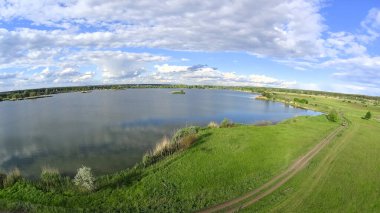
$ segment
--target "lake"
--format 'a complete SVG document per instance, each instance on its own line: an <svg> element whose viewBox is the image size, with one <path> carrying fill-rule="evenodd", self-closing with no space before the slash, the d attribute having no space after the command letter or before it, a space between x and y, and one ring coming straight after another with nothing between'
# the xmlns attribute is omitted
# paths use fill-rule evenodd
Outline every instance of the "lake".
<svg viewBox="0 0 380 213"><path fill-rule="evenodd" d="M0 170L7 171L15 167L19 168L26 177L38 177L42 167L48 166L58 168L61 173L68 175L74 175L77 169L83 165L90 166L97 175L113 172L130 167L141 160L143 154L152 148L163 137L172 135L178 128L193 124L200 125L206 125L211 121L219 122L226 118L238 123L252 124L261 121L268 121L277 122L292 117L302 115L318 115L318 112L296 108L277 102L254 100L255 94L224 90L185 89L186 95L171 94L172 89L130 89L113 91L109 90L93 91L89 93L74 93L58 94L48 98L10 102L0 102Z"/></svg>

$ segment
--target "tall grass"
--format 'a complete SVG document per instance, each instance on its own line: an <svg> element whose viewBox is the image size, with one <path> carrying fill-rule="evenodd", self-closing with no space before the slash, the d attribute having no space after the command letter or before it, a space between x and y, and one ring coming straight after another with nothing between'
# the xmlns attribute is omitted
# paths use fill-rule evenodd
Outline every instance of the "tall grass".
<svg viewBox="0 0 380 213"><path fill-rule="evenodd" d="M171 139L170 139L166 136L157 144L153 150L146 153L143 157L142 163L145 167L155 163L167 156L171 155L180 150L183 150L189 148L197 139L197 132L199 131L200 127L194 126L184 128L180 129L175 133Z"/></svg>
<svg viewBox="0 0 380 213"><path fill-rule="evenodd" d="M163 136L165 137L157 144L156 145L151 154L155 156L165 156L171 154L175 149L175 148L168 137L167 136Z"/></svg>
<svg viewBox="0 0 380 213"><path fill-rule="evenodd" d="M15 168L9 172L6 177L4 181L3 180L3 185L4 187L8 187L12 186L18 181L22 179L21 172L18 168Z"/></svg>
<svg viewBox="0 0 380 213"><path fill-rule="evenodd" d="M4 188L4 182L7 176L5 173L0 173L0 189Z"/></svg>
<svg viewBox="0 0 380 213"><path fill-rule="evenodd" d="M182 128L176 131L176 132L173 136L171 140L172 143L180 143L180 142L185 136L193 134L197 134L200 129L200 127L198 126L190 126L188 127Z"/></svg>
<svg viewBox="0 0 380 213"><path fill-rule="evenodd" d="M197 138L197 135L195 134L192 134L188 135L183 138L182 139L179 145L180 145L180 149L185 149L189 148L192 144L196 142Z"/></svg>
<svg viewBox="0 0 380 213"><path fill-rule="evenodd" d="M62 178L58 170L58 169L50 167L43 167L41 172L40 181L40 186L43 190L48 191L62 191L66 184L65 183L64 178Z"/></svg>

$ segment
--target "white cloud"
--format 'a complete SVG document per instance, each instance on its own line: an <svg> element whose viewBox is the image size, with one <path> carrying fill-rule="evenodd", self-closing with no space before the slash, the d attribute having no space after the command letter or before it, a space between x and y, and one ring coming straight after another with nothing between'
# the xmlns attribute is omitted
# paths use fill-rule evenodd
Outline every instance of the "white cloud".
<svg viewBox="0 0 380 213"><path fill-rule="evenodd" d="M27 88L38 87L38 85L51 86L56 86L71 85L74 83L80 84L119 83L125 79L138 77L147 70L144 68L151 63L156 62L161 62L169 59L168 57L143 53L132 53L120 51L94 50L95 51L82 50L75 52L69 52L53 57L57 58L54 63L40 64L41 65L35 64L35 67L31 67L28 72L18 73L0 73L0 79L7 79L8 83L6 87L11 88L18 87ZM95 79L98 72L100 79ZM43 68L41 71L37 72L34 71ZM4 84L1 88L5 88ZM92 71L87 71L89 69Z"/></svg>
<svg viewBox="0 0 380 213"><path fill-rule="evenodd" d="M94 72L85 72L85 73L77 77L72 80L74 82L81 82L85 81L89 79L92 79L94 76Z"/></svg>
<svg viewBox="0 0 380 213"><path fill-rule="evenodd" d="M368 35L363 35L360 37L362 41L367 43L372 41L378 38L380 34L380 9L378 8L372 8L369 12L365 19L361 22L361 26L367 31Z"/></svg>
<svg viewBox="0 0 380 213"><path fill-rule="evenodd" d="M3 80L16 78L18 74L16 73L7 73L3 72L5 73L0 73L0 79Z"/></svg>
<svg viewBox="0 0 380 213"><path fill-rule="evenodd" d="M345 83L341 83L339 84L335 84L330 86L330 90L334 92L346 93L355 94L359 94L376 95L380 94L380 88L378 87L372 87L367 85L363 85L361 86L353 84Z"/></svg>
<svg viewBox="0 0 380 213"><path fill-rule="evenodd" d="M32 83L33 81L34 80L41 81L41 80L46 82L47 83L75 83L84 82L93 79L95 75L95 72L88 71L83 73L78 70L80 68L74 67L66 67L61 70L51 71L50 72L49 68L45 68L43 71L35 75L42 78L37 79L39 78L31 79Z"/></svg>
<svg viewBox="0 0 380 213"><path fill-rule="evenodd" d="M155 67L157 71L147 78L151 78L160 83L181 83L200 84L219 85L238 86L236 85L245 86L255 86L278 87L290 87L295 85L297 83L294 81L285 81L277 79L263 75L241 75L231 72L220 71L215 68L205 65L183 66L178 66L165 64L163 65L156 65Z"/></svg>
<svg viewBox="0 0 380 213"><path fill-rule="evenodd" d="M350 33L344 32L338 32L336 33L331 33L329 34L329 38L326 39L326 56L330 57L347 56L352 56L363 55L366 53L367 49L364 45L360 44L360 39L358 35L354 35Z"/></svg>
<svg viewBox="0 0 380 213"><path fill-rule="evenodd" d="M321 88L320 85L319 85L315 83L297 83L296 88L308 90L313 90L317 91L322 89Z"/></svg>
<svg viewBox="0 0 380 213"><path fill-rule="evenodd" d="M223 0L212 2L207 2L200 0L170 0L155 2L146 0L136 1L102 1L88 0L64 2L50 0L33 2L14 0L10 0L0 5L0 17L5 20L27 19L36 24L62 27L61 30L45 31L40 30L20 29L11 33L22 35L20 39L32 41L43 45L43 40L47 46L52 42L57 46L96 47L116 47L135 46L167 48L181 50L236 51L242 51L260 55L296 57L303 57L307 55L316 55L321 47L320 35L324 28L321 17L318 12L319 4L317 0L308 1L302 0L266 0L252 1L248 0L236 1ZM80 29L84 24L97 30L93 32L81 32L65 29L65 26Z"/></svg>
<svg viewBox="0 0 380 213"><path fill-rule="evenodd" d="M155 65L154 67L158 72L163 73L179 72L183 72L187 71L188 67L189 66L178 66L172 65L165 64L161 65Z"/></svg>

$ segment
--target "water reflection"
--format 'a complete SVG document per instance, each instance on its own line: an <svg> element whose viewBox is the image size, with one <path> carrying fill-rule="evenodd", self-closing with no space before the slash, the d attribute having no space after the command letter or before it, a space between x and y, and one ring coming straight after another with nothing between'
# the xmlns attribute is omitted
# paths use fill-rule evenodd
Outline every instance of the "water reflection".
<svg viewBox="0 0 380 213"><path fill-rule="evenodd" d="M13 102L0 102L0 169L7 170L17 166L28 176L39 176L41 167L47 165L59 168L61 172L71 175L82 165L91 166L98 175L119 170L132 166L141 159L142 155L165 135L171 135L175 129L192 124L206 125L210 120L219 122L224 118L229 118L235 122L246 123L268 120L275 122L297 115L312 115L317 113L311 111L289 107L279 103L254 100L252 94L231 91L211 90L187 90L185 95L172 95L168 89L133 89L122 91L95 91L87 94L75 93L57 95L51 98Z"/></svg>

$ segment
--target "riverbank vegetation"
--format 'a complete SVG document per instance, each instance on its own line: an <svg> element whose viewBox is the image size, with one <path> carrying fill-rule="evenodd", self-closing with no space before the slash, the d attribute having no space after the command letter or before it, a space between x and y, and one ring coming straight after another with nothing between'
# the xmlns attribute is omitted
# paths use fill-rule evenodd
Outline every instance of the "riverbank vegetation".
<svg viewBox="0 0 380 213"><path fill-rule="evenodd" d="M326 113L319 116L305 116L292 118L274 125L236 125L227 120L219 124L214 122L205 127L190 127L177 131L171 138L165 138L151 151L147 153L141 163L132 168L112 174L91 178L93 187L89 190L84 190L69 177L64 177L55 170L43 172L39 180L28 180L22 177L19 170L5 175L0 175L0 179L12 179L0 188L0 210L36 212L111 212L115 211L128 212L186 212L199 210L231 199L257 188L285 169L341 124L339 116L344 116L350 123L348 128L318 154L306 168L282 187L245 211L304 212L308 210L325 212L331 210L339 212L368 211L377 212L380 207L375 205L380 198L377 192L380 185L380 170L375 167L380 164L378 156L380 146L378 142L380 122L376 119L362 119L368 112L375 118L380 114L380 108L377 97L357 96L325 93L316 95L302 92L293 93L286 90L276 89L266 91L271 94L271 100L281 101L285 104L296 102L298 106L320 111ZM330 113L335 111L338 119L329 119ZM248 88L239 88L239 90L252 91ZM295 98L309 102L295 101Z"/></svg>

